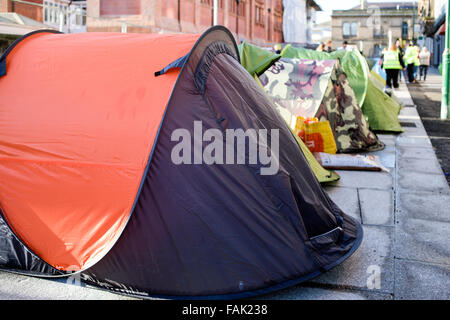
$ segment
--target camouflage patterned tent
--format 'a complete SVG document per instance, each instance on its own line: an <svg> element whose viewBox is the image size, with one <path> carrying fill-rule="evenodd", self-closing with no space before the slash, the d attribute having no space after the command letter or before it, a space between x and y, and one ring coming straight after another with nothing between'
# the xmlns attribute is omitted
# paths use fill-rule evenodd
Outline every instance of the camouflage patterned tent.
<svg viewBox="0 0 450 320"><path fill-rule="evenodd" d="M258 76L263 73L276 61L281 58L281 56L259 47L243 42L238 47L242 65L255 79L256 82L262 87L260 82ZM340 178L338 174L333 171L323 168L302 140L298 136L294 135L304 155L314 174L320 183L327 183L339 180ZM273 107L277 107L275 103ZM282 111L281 114L283 116Z"/></svg>
<svg viewBox="0 0 450 320"><path fill-rule="evenodd" d="M266 91L276 104L290 113L294 116L316 117L320 120L329 120L339 152L353 152L378 150L383 148L384 146L371 131L358 103L354 93L348 81L337 60L307 60L282 58L273 64L265 73L260 76L260 80Z"/></svg>
<svg viewBox="0 0 450 320"><path fill-rule="evenodd" d="M321 52L304 48L294 47L289 44L282 49L281 56L284 58L299 59L322 60L339 60L341 66L345 73L357 99L359 105L362 106L365 100L368 86L368 75L369 69L368 69L366 60L358 51L341 50L333 51L329 53L325 51Z"/></svg>
<svg viewBox="0 0 450 320"><path fill-rule="evenodd" d="M379 131L404 132L398 120L398 114L401 108L399 104L376 86L370 76L370 71L366 59L357 51L346 51L342 50L334 51L330 53L294 47L287 45L281 52L282 58L301 59L326 60L332 60L339 59L341 65L343 70L346 74L351 86L354 91L359 104L372 130Z"/></svg>

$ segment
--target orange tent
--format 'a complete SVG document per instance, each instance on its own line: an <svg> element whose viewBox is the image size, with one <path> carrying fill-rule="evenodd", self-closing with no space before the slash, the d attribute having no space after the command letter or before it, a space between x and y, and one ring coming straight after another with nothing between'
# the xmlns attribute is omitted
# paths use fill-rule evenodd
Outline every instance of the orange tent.
<svg viewBox="0 0 450 320"><path fill-rule="evenodd" d="M172 72L162 77L155 77L153 73L189 52L200 35L183 35L87 33L72 35L41 31L30 34L10 48L6 58L6 76L0 78L1 101L0 138L0 188L1 208L9 225L27 246L47 263L61 270L77 270L89 267L101 258L113 245L122 231L129 217L167 104L179 72ZM8 108L13 103L15 108Z"/></svg>
<svg viewBox="0 0 450 320"><path fill-rule="evenodd" d="M346 215L330 200L311 170L294 136L262 90L240 63L238 49L231 33L225 27L215 26L201 35L178 34L174 35L99 33L61 34L51 31L34 32L16 41L0 58L0 267L11 271L50 277L68 276L76 270L85 282L110 290L141 296L235 298L260 294L296 284L316 276L338 264L353 253L361 242L362 232L359 223ZM259 157L252 163L225 163L221 160L191 164L190 160L209 143L204 135L196 141L197 126L217 135L231 131L271 133L271 139L256 140L260 156L263 149L277 169L268 176L260 173L268 164ZM194 138L192 152L183 153L190 161L178 163L172 156L178 145L174 131ZM233 139L231 151L241 159L250 159L250 148L243 150ZM216 140L228 146L227 135Z"/></svg>

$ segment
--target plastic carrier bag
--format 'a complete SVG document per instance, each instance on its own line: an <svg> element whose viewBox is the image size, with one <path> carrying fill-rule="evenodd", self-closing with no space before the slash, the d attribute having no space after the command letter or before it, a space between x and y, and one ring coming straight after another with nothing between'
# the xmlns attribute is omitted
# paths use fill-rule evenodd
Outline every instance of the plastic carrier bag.
<svg viewBox="0 0 450 320"><path fill-rule="evenodd" d="M329 121L321 121L319 122L317 118L304 118L300 116L297 117L294 131L304 142L308 147L311 152L321 152L333 154L337 153L337 148L335 140L331 128Z"/></svg>

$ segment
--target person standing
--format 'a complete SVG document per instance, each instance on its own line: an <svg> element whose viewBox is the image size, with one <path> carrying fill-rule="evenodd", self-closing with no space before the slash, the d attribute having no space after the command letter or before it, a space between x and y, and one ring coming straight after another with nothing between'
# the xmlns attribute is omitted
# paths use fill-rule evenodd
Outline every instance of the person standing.
<svg viewBox="0 0 450 320"><path fill-rule="evenodd" d="M326 46L325 51L329 53L332 53L330 52L334 51L332 47L332 40L328 40Z"/></svg>
<svg viewBox="0 0 450 320"><path fill-rule="evenodd" d="M420 50L419 46L415 45L414 47L416 54L415 53L414 64L414 83L417 83L417 79L420 63L420 57L419 59Z"/></svg>
<svg viewBox="0 0 450 320"><path fill-rule="evenodd" d="M423 47L423 48L419 55L420 63L419 69L420 71L419 80L422 80L422 75L424 76L423 80L426 81L427 73L428 68L430 64L430 53L426 47Z"/></svg>
<svg viewBox="0 0 450 320"><path fill-rule="evenodd" d="M391 87L398 88L399 86L398 79L398 75L399 71L403 69L405 66L403 59L400 53L397 49L397 46L394 44L387 50L383 52L382 59L382 66L386 73L386 88L393 88Z"/></svg>
<svg viewBox="0 0 450 320"><path fill-rule="evenodd" d="M404 60L407 66L407 70L408 82L410 83L414 83L414 65L417 54L417 52L412 42L410 42L405 52L404 56Z"/></svg>
<svg viewBox="0 0 450 320"><path fill-rule="evenodd" d="M400 54L403 60L404 55L404 51L402 47L402 45L400 39L397 39L395 44L397 48L397 49ZM400 70L399 73L399 82L403 81L402 80L402 76L403 70ZM405 78L406 80L406 75Z"/></svg>
<svg viewBox="0 0 450 320"><path fill-rule="evenodd" d="M325 51L326 47L325 43L321 42L323 43L318 44L320 45L316 48L316 51L322 52Z"/></svg>
<svg viewBox="0 0 450 320"><path fill-rule="evenodd" d="M342 46L337 49L338 51L341 50L347 50L348 46L348 42L345 40L342 44Z"/></svg>

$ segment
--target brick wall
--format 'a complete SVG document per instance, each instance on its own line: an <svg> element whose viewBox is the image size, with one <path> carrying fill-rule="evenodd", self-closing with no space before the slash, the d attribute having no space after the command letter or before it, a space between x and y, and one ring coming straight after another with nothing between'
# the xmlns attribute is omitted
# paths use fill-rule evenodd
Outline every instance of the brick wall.
<svg viewBox="0 0 450 320"><path fill-rule="evenodd" d="M136 15L141 14L141 0L125 0L127 1L119 0L100 0L100 15L104 16L111 15L117 16L124 15Z"/></svg>
<svg viewBox="0 0 450 320"><path fill-rule="evenodd" d="M145 26L146 28L128 27L128 32L135 30L142 32L177 32L200 33L212 26L213 20L212 0L129 0L125 1L119 0L87 0L87 7L88 15L95 18L88 18L87 25L87 31L120 31L120 24L119 19L139 25ZM227 27L236 35L237 22L239 29L239 34L237 38L258 44L277 42L282 42L282 0L241 0L239 5L240 9L237 16L236 11L236 5L235 0L219 0L218 23ZM105 20L101 18L113 18L117 18L116 24L112 19ZM123 3L116 6L116 2ZM260 8L257 14L256 7Z"/></svg>
<svg viewBox="0 0 450 320"><path fill-rule="evenodd" d="M41 6L39 6L27 4L16 2L11 2L10 12L15 12L22 15L40 22L43 22L43 11ZM32 2L38 4L43 4L43 0L27 0L27 2Z"/></svg>
<svg viewBox="0 0 450 320"><path fill-rule="evenodd" d="M10 0L0 0L0 12L10 12L11 2Z"/></svg>

